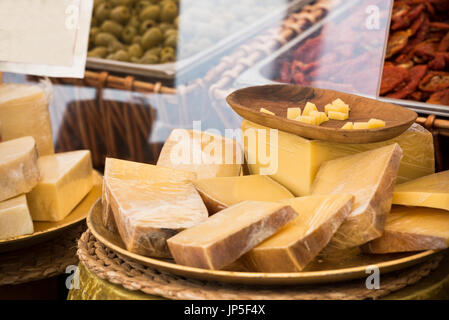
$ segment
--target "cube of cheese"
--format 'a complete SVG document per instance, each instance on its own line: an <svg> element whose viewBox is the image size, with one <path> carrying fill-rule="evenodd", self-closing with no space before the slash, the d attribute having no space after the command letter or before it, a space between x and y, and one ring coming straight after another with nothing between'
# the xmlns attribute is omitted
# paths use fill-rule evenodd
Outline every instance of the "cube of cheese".
<svg viewBox="0 0 449 320"><path fill-rule="evenodd" d="M316 118L312 116L308 116L302 115L297 118L298 121L301 122L313 125L315 125L317 124L317 120Z"/></svg>
<svg viewBox="0 0 449 320"><path fill-rule="evenodd" d="M353 124L352 122L349 122L345 123L344 127L343 125L341 129L348 130L352 130L354 129Z"/></svg>
<svg viewBox="0 0 449 320"><path fill-rule="evenodd" d="M287 111L287 118L293 120L294 120L300 116L301 116L301 108L288 108Z"/></svg>
<svg viewBox="0 0 449 320"><path fill-rule="evenodd" d="M328 111L327 115L329 119L336 120L344 120L348 119L348 114L346 113L335 111Z"/></svg>
<svg viewBox="0 0 449 320"><path fill-rule="evenodd" d="M385 121L378 119L373 118L368 121L369 127L370 129L375 128L385 127Z"/></svg>
<svg viewBox="0 0 449 320"><path fill-rule="evenodd" d="M314 111L318 111L316 105L314 103L308 102L307 102L304 108L302 115L305 116L309 116L310 114L310 112Z"/></svg>
<svg viewBox="0 0 449 320"><path fill-rule="evenodd" d="M370 127L369 123L367 122L354 122L353 125L353 129L356 130L369 129Z"/></svg>
<svg viewBox="0 0 449 320"><path fill-rule="evenodd" d="M274 115L276 114L264 108L260 108L260 112L265 113L270 115Z"/></svg>
<svg viewBox="0 0 449 320"><path fill-rule="evenodd" d="M311 113L310 111L310 116L314 117L315 118L315 122L318 126L319 125L329 120L325 113L323 112L316 111L312 111Z"/></svg>
<svg viewBox="0 0 449 320"><path fill-rule="evenodd" d="M20 196L13 198L0 202L0 239L6 239L23 235L28 234L32 234L34 231L33 223L29 211L25 195L20 195Z"/></svg>
<svg viewBox="0 0 449 320"><path fill-rule="evenodd" d="M332 106L336 108L337 111L342 112L348 113L349 111L349 105L347 104L339 98L338 98L332 102Z"/></svg>

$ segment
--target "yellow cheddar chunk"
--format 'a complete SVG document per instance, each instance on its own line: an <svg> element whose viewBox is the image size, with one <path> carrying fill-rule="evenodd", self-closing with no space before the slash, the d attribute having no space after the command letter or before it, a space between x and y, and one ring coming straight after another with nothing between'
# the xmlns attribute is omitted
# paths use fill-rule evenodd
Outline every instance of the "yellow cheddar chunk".
<svg viewBox="0 0 449 320"><path fill-rule="evenodd" d="M314 117L315 118L315 122L318 126L319 125L329 120L325 113L323 112L316 111L312 111L311 113L310 111L310 116Z"/></svg>
<svg viewBox="0 0 449 320"><path fill-rule="evenodd" d="M312 116L307 116L303 115L301 116L300 116L296 119L300 122L306 123L308 124L315 125L317 124L316 120L317 120L316 118Z"/></svg>
<svg viewBox="0 0 449 320"><path fill-rule="evenodd" d="M314 111L318 111L316 105L314 103L308 102L307 102L304 108L302 115L305 116L309 116L310 114L310 112Z"/></svg>
<svg viewBox="0 0 449 320"><path fill-rule="evenodd" d="M344 120L348 119L348 114L346 113L335 111L328 111L327 115L329 119L336 120Z"/></svg>
<svg viewBox="0 0 449 320"><path fill-rule="evenodd" d="M260 112L265 113L270 115L274 115L276 114L264 108L260 108Z"/></svg>
<svg viewBox="0 0 449 320"><path fill-rule="evenodd" d="M349 113L349 105L347 104L339 98L338 98L332 102L332 106L338 111L340 112Z"/></svg>
<svg viewBox="0 0 449 320"><path fill-rule="evenodd" d="M369 123L367 122L354 122L353 124L353 128L354 130L369 129L370 127Z"/></svg>
<svg viewBox="0 0 449 320"><path fill-rule="evenodd" d="M345 125L341 127L341 129L348 130L352 130L354 129L353 124L353 122L349 122L345 123Z"/></svg>
<svg viewBox="0 0 449 320"><path fill-rule="evenodd" d="M6 239L23 235L28 234L32 234L34 231L33 223L29 211L25 195L20 195L20 196L13 198L0 202L0 239Z"/></svg>
<svg viewBox="0 0 449 320"><path fill-rule="evenodd" d="M370 129L375 128L385 127L385 121L378 119L373 118L368 121L369 127Z"/></svg>
<svg viewBox="0 0 449 320"><path fill-rule="evenodd" d="M300 115L301 117L301 108L288 108L287 111L287 118L293 120L297 119Z"/></svg>
<svg viewBox="0 0 449 320"><path fill-rule="evenodd" d="M419 178L396 186L393 195L393 204L397 204L409 206L418 206L436 208L449 210L449 170L448 170Z"/></svg>

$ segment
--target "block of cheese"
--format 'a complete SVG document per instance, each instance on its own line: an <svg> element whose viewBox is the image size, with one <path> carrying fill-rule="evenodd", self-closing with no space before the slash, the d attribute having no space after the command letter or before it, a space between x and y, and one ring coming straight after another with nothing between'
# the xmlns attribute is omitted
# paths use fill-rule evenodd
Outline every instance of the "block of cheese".
<svg viewBox="0 0 449 320"><path fill-rule="evenodd" d="M310 194L311 185L321 164L326 161L378 148L389 144L398 143L403 151L403 156L399 170L397 182L401 183L421 177L435 172L434 149L432 134L419 125L414 124L402 134L392 139L381 142L365 144L346 144L307 139L288 133L279 130L276 141L271 141L269 128L243 120L242 125L242 133L244 148L250 174L261 174L268 168L276 168L275 172L269 174L272 178L286 187L296 196L302 196Z"/></svg>
<svg viewBox="0 0 449 320"><path fill-rule="evenodd" d="M336 120L344 120L348 119L349 115L346 113L344 113L336 111L328 111L327 115L329 119Z"/></svg>
<svg viewBox="0 0 449 320"><path fill-rule="evenodd" d="M40 157L38 161L41 178L37 185L27 196L28 203L33 221L59 221L65 218L79 203L93 187L93 172L90 151L86 150L79 150Z"/></svg>
<svg viewBox="0 0 449 320"><path fill-rule="evenodd" d="M194 173L158 166L115 159L107 158L104 180L104 201L110 206L119 233L128 250L138 254L157 257L171 257L167 245L166 240L184 229L193 227L207 219L208 212L197 191L191 182L196 177Z"/></svg>
<svg viewBox="0 0 449 320"><path fill-rule="evenodd" d="M258 201L277 201L282 199L293 198L293 195L284 187L267 176L257 175L247 175L249 176L228 177L224 177L196 180L193 182L197 190L200 194L210 214L215 213L239 202L247 200Z"/></svg>
<svg viewBox="0 0 449 320"><path fill-rule="evenodd" d="M236 176L240 175L244 157L239 143L235 140L223 137L224 136L199 131L180 129L174 129L166 141L161 151L157 164L158 165L181 170L195 172L199 180L200 179L217 177Z"/></svg>
<svg viewBox="0 0 449 320"><path fill-rule="evenodd" d="M412 206L419 206L449 210L449 170L448 170L419 178L402 184L396 185L393 196L393 204Z"/></svg>
<svg viewBox="0 0 449 320"><path fill-rule="evenodd" d="M38 152L40 156L48 155L54 153L54 149L49 110L49 102L45 93L41 87L35 85L21 84L2 84L0 87L0 119L3 129L3 141L19 138L25 136L33 136L36 142Z"/></svg>
<svg viewBox="0 0 449 320"><path fill-rule="evenodd" d="M38 156L35 141L32 137L24 137L0 143L0 201L17 196L23 193L29 192L38 183L39 179Z"/></svg>
<svg viewBox="0 0 449 320"><path fill-rule="evenodd" d="M448 248L449 244L449 215L447 211L438 209L419 207L413 207L393 206L390 214L388 215L384 233L381 237L374 240L361 247L363 251L371 253L385 253L415 251Z"/></svg>
<svg viewBox="0 0 449 320"><path fill-rule="evenodd" d="M242 257L243 262L251 271L266 272L300 272L325 247L344 220L350 213L354 199L353 195L336 194L334 195L322 195L301 197L280 201L285 204L289 204L298 214L297 217L282 228L275 234L255 247Z"/></svg>
<svg viewBox="0 0 449 320"><path fill-rule="evenodd" d="M353 130L354 128L353 122L346 122L341 128L341 129L348 130Z"/></svg>
<svg viewBox="0 0 449 320"><path fill-rule="evenodd" d="M378 119L372 118L368 121L369 127L370 129L375 128L385 127L386 124L385 121Z"/></svg>
<svg viewBox="0 0 449 320"><path fill-rule="evenodd" d="M301 108L288 108L287 111L287 119L295 120L296 119L300 116L301 116Z"/></svg>
<svg viewBox="0 0 449 320"><path fill-rule="evenodd" d="M196 226L179 233L167 241L171 253L177 264L208 269L220 269L230 264L264 240L272 235L287 223L297 216L296 212L288 205L272 202L244 201L230 207L215 214L202 223Z"/></svg>
<svg viewBox="0 0 449 320"><path fill-rule="evenodd" d="M302 115L305 116L309 116L312 111L318 111L316 105L314 103L308 102L307 102L304 108Z"/></svg>
<svg viewBox="0 0 449 320"><path fill-rule="evenodd" d="M365 243L382 235L387 214L390 211L394 186L402 154L401 148L396 143L391 145L326 162L322 164L313 184L311 194L327 194L346 193L355 195L354 205L350 214L330 241L329 248L341 250L354 247Z"/></svg>
<svg viewBox="0 0 449 320"><path fill-rule="evenodd" d="M28 207L25 195L20 195L20 196L13 198L0 202L0 239L7 239L13 237L29 234L33 234L34 230L33 224Z"/></svg>

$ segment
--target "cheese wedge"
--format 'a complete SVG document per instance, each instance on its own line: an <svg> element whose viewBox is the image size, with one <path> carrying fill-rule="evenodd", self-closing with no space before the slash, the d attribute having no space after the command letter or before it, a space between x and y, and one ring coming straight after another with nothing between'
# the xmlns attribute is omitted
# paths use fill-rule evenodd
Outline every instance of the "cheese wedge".
<svg viewBox="0 0 449 320"><path fill-rule="evenodd" d="M210 214L213 214L235 204L246 200L261 201L277 201L282 199L293 198L293 195L284 187L267 176L257 175L248 175L250 176L228 177L223 177L197 180L193 181L194 185L201 196Z"/></svg>
<svg viewBox="0 0 449 320"><path fill-rule="evenodd" d="M288 205L272 202L244 201L219 212L212 216L202 223L198 225L179 233L171 238L167 242L176 263L188 266L215 270L220 269L230 264L264 240L272 235L287 223L297 216L296 212Z"/></svg>
<svg viewBox="0 0 449 320"><path fill-rule="evenodd" d="M396 186L394 190L393 199L393 204L396 204L410 206L419 206L449 210L449 170L448 170L419 178Z"/></svg>
<svg viewBox="0 0 449 320"><path fill-rule="evenodd" d="M418 124L414 124L402 134L392 139L381 142L365 144L347 144L305 139L299 136L277 130L277 136L269 134L271 129L248 121L243 119L242 126L242 140L250 174L266 174L287 188L296 196L302 196L310 194L310 188L317 172L322 163L326 161L382 147L389 144L398 143L403 151L403 157L398 173L397 182L401 183L434 173L435 169L433 137L431 133Z"/></svg>
<svg viewBox="0 0 449 320"><path fill-rule="evenodd" d="M348 130L352 130L354 129L353 122L346 122L345 125L342 126L341 129Z"/></svg>
<svg viewBox="0 0 449 320"><path fill-rule="evenodd" d="M161 151L157 164L161 166L188 171L195 172L199 179L233 176L239 176L242 170L243 156L240 144L235 140L226 138L222 136L198 131L179 129L174 129L166 141Z"/></svg>
<svg viewBox="0 0 449 320"><path fill-rule="evenodd" d="M375 128L385 127L386 124L385 121L378 119L373 118L368 121L369 127L370 129Z"/></svg>
<svg viewBox="0 0 449 320"><path fill-rule="evenodd" d="M270 115L274 115L276 114L264 108L260 108L260 112L265 113Z"/></svg>
<svg viewBox="0 0 449 320"><path fill-rule="evenodd" d="M28 234L32 234L34 231L33 223L29 212L25 195L20 195L20 196L13 198L0 202L0 239L6 239L23 235Z"/></svg>
<svg viewBox="0 0 449 320"><path fill-rule="evenodd" d="M353 129L355 130L370 129L370 126L368 122L354 122L353 125Z"/></svg>
<svg viewBox="0 0 449 320"><path fill-rule="evenodd" d="M346 113L339 112L335 111L328 111L327 115L329 119L336 120L344 120L348 119L349 115Z"/></svg>
<svg viewBox="0 0 449 320"><path fill-rule="evenodd" d="M307 102L304 108L302 115L305 116L310 116L310 113L313 111L318 111L316 105L314 103L308 102Z"/></svg>
<svg viewBox="0 0 449 320"><path fill-rule="evenodd" d="M297 118L297 121L313 125L317 125L317 118L313 116L307 115L302 115Z"/></svg>
<svg viewBox="0 0 449 320"><path fill-rule="evenodd" d="M381 237L374 240L368 243L362 247L363 251L371 253L377 253L381 254L386 253L443 249L448 248L449 244L449 216L448 212L444 210L418 207L411 207L393 206L391 213L388 215L384 233Z"/></svg>
<svg viewBox="0 0 449 320"><path fill-rule="evenodd" d="M0 143L0 201L8 199L30 191L39 181L39 177L38 158L35 141L32 137L24 137Z"/></svg>
<svg viewBox="0 0 449 320"><path fill-rule="evenodd" d="M397 143L388 146L326 162L322 164L313 184L311 194L327 194L346 193L355 195L355 201L350 214L329 243L329 248L341 250L357 246L365 243L382 235L387 214L390 211L394 186L402 154L402 150Z"/></svg>
<svg viewBox="0 0 449 320"><path fill-rule="evenodd" d="M59 221L65 218L79 203L93 187L93 172L90 151L86 150L79 150L40 157L38 161L41 178L39 182L27 196L28 203L31 215L34 221Z"/></svg>
<svg viewBox="0 0 449 320"><path fill-rule="evenodd" d="M280 202L291 205L294 210L298 213L297 217L282 228L278 232L255 247L242 257L245 265L252 271L265 272L299 272L326 246L343 221L350 213L354 199L353 195L334 194L336 195L327 195L309 196L285 200Z"/></svg>
<svg viewBox="0 0 449 320"><path fill-rule="evenodd" d="M128 251L142 255L169 258L170 254L167 245L166 240L184 229L193 227L207 219L208 215L207 210L191 181L197 177L194 173L158 166L115 159L107 158L106 163L107 168L104 178L104 189L103 200L110 206L119 233Z"/></svg>
<svg viewBox="0 0 449 320"><path fill-rule="evenodd" d="M301 108L288 108L287 111L287 119L295 120L296 119L300 116L301 116Z"/></svg>
<svg viewBox="0 0 449 320"><path fill-rule="evenodd" d="M49 110L48 111L49 102L44 91L41 87L35 85L21 84L2 84L0 87L0 118L3 128L3 141L19 138L25 136L33 136L36 142L38 152L40 156L48 155L54 153L54 149Z"/></svg>

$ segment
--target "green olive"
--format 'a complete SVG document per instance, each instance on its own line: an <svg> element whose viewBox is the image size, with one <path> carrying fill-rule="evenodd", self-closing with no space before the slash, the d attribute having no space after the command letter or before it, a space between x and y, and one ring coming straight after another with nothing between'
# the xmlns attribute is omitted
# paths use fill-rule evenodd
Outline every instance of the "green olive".
<svg viewBox="0 0 449 320"><path fill-rule="evenodd" d="M125 6L116 6L110 13L110 18L115 21L122 24L126 23L130 18L131 16L130 10Z"/></svg>
<svg viewBox="0 0 449 320"><path fill-rule="evenodd" d="M118 50L118 51L114 53L113 59L115 60L122 61L129 61L129 55L127 51L125 50Z"/></svg>
<svg viewBox="0 0 449 320"><path fill-rule="evenodd" d="M96 47L88 52L87 55L88 57L103 58L107 55L108 51L106 47Z"/></svg>
<svg viewBox="0 0 449 320"><path fill-rule="evenodd" d="M163 55L175 55L175 51L173 47L165 47L161 49L160 53L161 57Z"/></svg>
<svg viewBox="0 0 449 320"><path fill-rule="evenodd" d="M178 9L176 5L172 2L167 2L163 4L160 15L160 18L162 22L168 22L170 23L174 21L178 14Z"/></svg>
<svg viewBox="0 0 449 320"><path fill-rule="evenodd" d="M103 32L99 32L95 37L95 45L98 46L105 46L107 47L110 42L117 41L116 37L113 35L109 33Z"/></svg>
<svg viewBox="0 0 449 320"><path fill-rule="evenodd" d="M118 6L121 5L129 7L134 3L134 0L108 0L111 1L114 6Z"/></svg>
<svg viewBox="0 0 449 320"><path fill-rule="evenodd" d="M100 4L105 2L107 0L94 0L94 3L93 8L96 9Z"/></svg>
<svg viewBox="0 0 449 320"><path fill-rule="evenodd" d="M162 49L159 47L154 47L152 48L148 50L147 50L145 54L157 55L155 56L159 57Z"/></svg>
<svg viewBox="0 0 449 320"><path fill-rule="evenodd" d="M146 31L144 35L142 36L141 43L142 48L147 49L148 49L157 45L161 42L162 38L162 33L159 28L155 27L153 27Z"/></svg>
<svg viewBox="0 0 449 320"><path fill-rule="evenodd" d="M159 63L159 58L155 55L149 54L145 54L139 61L139 63L144 64L155 64Z"/></svg>
<svg viewBox="0 0 449 320"><path fill-rule="evenodd" d="M123 29L123 26L120 24L112 20L107 20L103 22L100 28L103 32L107 32L112 34L117 37L119 37L120 36Z"/></svg>
<svg viewBox="0 0 449 320"><path fill-rule="evenodd" d="M169 30L174 29L175 29L173 25L168 23L163 22L159 24L159 27L163 33L164 33Z"/></svg>
<svg viewBox="0 0 449 320"><path fill-rule="evenodd" d="M104 58L110 60L115 60L115 53L111 53L109 54Z"/></svg>
<svg viewBox="0 0 449 320"><path fill-rule="evenodd" d="M157 5L150 5L146 7L140 12L139 17L140 21L149 20L147 19L154 20L158 20L160 15L161 11L160 7Z"/></svg>
<svg viewBox="0 0 449 320"><path fill-rule="evenodd" d="M163 63L174 62L176 59L175 55L169 54L162 55L161 53L161 57L160 62Z"/></svg>
<svg viewBox="0 0 449 320"><path fill-rule="evenodd" d="M128 26L124 28L121 34L121 38L124 43L128 44L132 43L134 36L138 35L137 34L137 29L131 26Z"/></svg>
<svg viewBox="0 0 449 320"><path fill-rule="evenodd" d="M108 19L112 8L112 5L108 2L104 2L99 4L94 13L94 15L95 19L99 22L96 23L100 23L105 20Z"/></svg>
<svg viewBox="0 0 449 320"><path fill-rule="evenodd" d="M115 52L119 50L124 50L125 48L124 44L117 40L109 42L107 49L108 47L108 52Z"/></svg>
<svg viewBox="0 0 449 320"><path fill-rule="evenodd" d="M128 26L131 26L137 29L139 28L140 24L140 22L137 16L133 15L128 22Z"/></svg>
<svg viewBox="0 0 449 320"><path fill-rule="evenodd" d="M138 57L131 56L130 58L130 62L135 63L140 63L140 58L136 58Z"/></svg>
<svg viewBox="0 0 449 320"><path fill-rule="evenodd" d="M168 37L167 37L164 42L164 46L171 47L175 48L177 45L177 35L172 35Z"/></svg>
<svg viewBox="0 0 449 320"><path fill-rule="evenodd" d="M91 27L91 28L89 32L89 44L95 44L95 40L96 36L100 31L101 30L97 27Z"/></svg>
<svg viewBox="0 0 449 320"><path fill-rule="evenodd" d="M152 3L150 1L146 0L142 0L138 2L135 6L135 8L136 12L140 13L141 12L148 6L150 6Z"/></svg>
<svg viewBox="0 0 449 320"><path fill-rule="evenodd" d="M130 57L132 57L141 58L143 54L143 51L140 45L138 44L133 44L128 47L128 53Z"/></svg>
<svg viewBox="0 0 449 320"><path fill-rule="evenodd" d="M178 35L178 31L175 29L169 29L165 31L163 35L164 39L166 39L170 37L171 36L175 36L177 39Z"/></svg>
<svg viewBox="0 0 449 320"><path fill-rule="evenodd" d="M179 16L175 18L173 22L174 26L177 28L179 28Z"/></svg>
<svg viewBox="0 0 449 320"><path fill-rule="evenodd" d="M137 35L133 37L132 41L133 45L134 43L138 43L140 45L141 40L141 36L139 35Z"/></svg>
<svg viewBox="0 0 449 320"><path fill-rule="evenodd" d="M140 34L143 34L149 29L157 26L157 23L153 20L145 20L140 24L139 29Z"/></svg>

